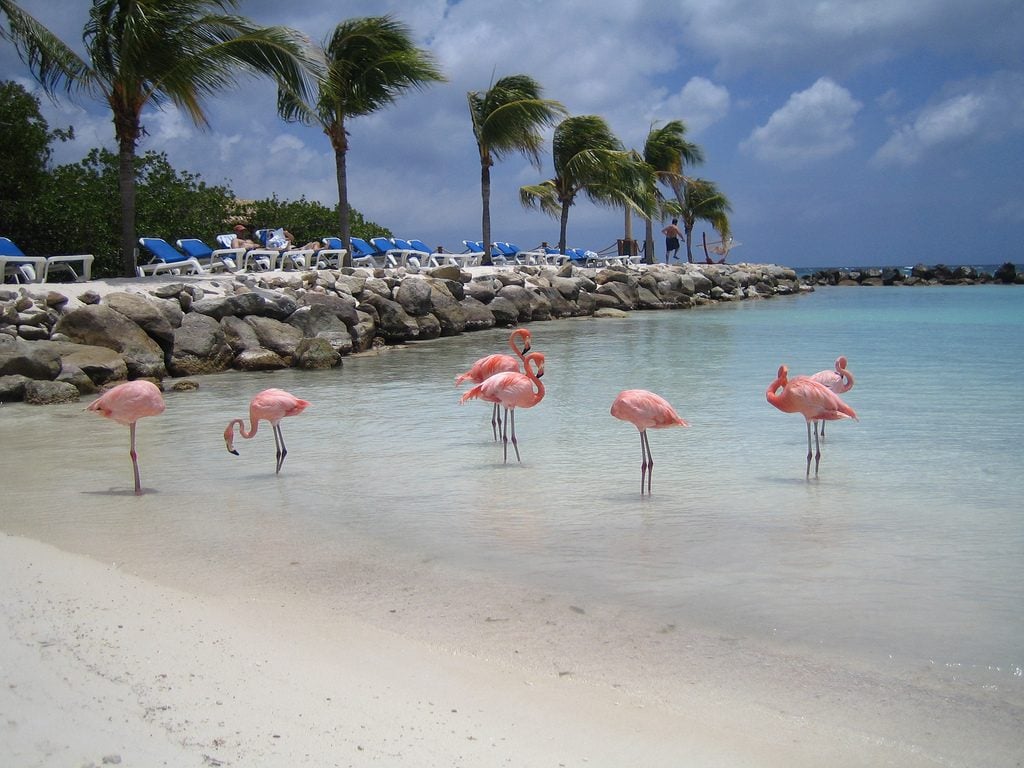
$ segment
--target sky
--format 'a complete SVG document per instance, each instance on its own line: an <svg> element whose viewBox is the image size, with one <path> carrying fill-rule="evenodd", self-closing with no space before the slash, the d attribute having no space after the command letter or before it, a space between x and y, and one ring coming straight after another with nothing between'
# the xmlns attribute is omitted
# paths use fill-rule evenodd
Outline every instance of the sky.
<svg viewBox="0 0 1024 768"><path fill-rule="evenodd" d="M730 226L738 243L729 260L802 266L1024 263L1024 4L1017 0L491 0L292 0L240 0L237 12L260 24L288 25L322 44L337 24L353 17L390 14L409 27L418 46L431 53L449 81L407 95L377 113L350 121L349 203L366 217L402 236L457 251L481 233L480 167L465 96L511 73L531 75L572 114L602 116L626 147L641 150L650 128L680 118L706 158L686 174L714 181L731 202ZM286 124L276 114L272 83L247 77L205 103L211 126L201 130L174 108L144 111L141 150L165 151L174 167L230 187L240 198L308 199L337 204L334 153L317 127ZM519 156L507 156L492 169L491 235L527 247L558 240L558 220L519 203L518 188L553 176L549 140L539 170ZM55 163L77 162L94 146L115 147L109 112L102 103L60 95L55 102L39 92L42 110L52 129L74 125L76 141L55 145ZM568 244L600 251L624 236L624 213L578 198L569 215ZM87 0L21 0L21 6L78 51L90 4ZM0 42L0 77L39 89L8 42ZM694 242L714 232L698 221ZM643 240L643 221L634 219L633 236ZM658 259L664 258L664 237L656 235Z"/></svg>

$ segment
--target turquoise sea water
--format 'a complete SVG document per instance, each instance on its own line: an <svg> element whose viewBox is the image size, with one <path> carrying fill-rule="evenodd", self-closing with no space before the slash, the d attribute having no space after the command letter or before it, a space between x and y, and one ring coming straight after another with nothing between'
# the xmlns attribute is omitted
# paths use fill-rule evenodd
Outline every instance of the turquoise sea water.
<svg viewBox="0 0 1024 768"><path fill-rule="evenodd" d="M533 348L547 355L545 400L516 417L523 462L503 465L484 403L459 404L453 378L481 355L502 351L508 331L479 332L346 360L341 371L205 376L195 393L168 393L166 414L140 423L138 443L145 496L132 497L126 431L74 406L41 408L7 404L0 412L0 441L21 458L0 468L6 497L0 528L114 561L166 580L188 580L191 562L217 563L217 577L202 589L279 590L377 617L395 609L375 598L401 583L400 571L455 574L468 581L558 596L593 613L725 639L759 658L812 657L823 666L862 670L893 682L894 700L925 685L996 741L992 765L1024 748L1024 737L1009 726L1024 709L1024 448L1017 417L1024 394L1024 290L1015 286L912 288L824 288L803 296L726 304L688 311L634 313L622 320L578 319L532 324ZM837 355L846 355L857 384L845 397L861 420L829 424L818 479L804 480L806 433L802 418L772 409L763 394L782 362L795 374L830 368ZM228 418L245 414L247 398L268 385L282 387L314 403L305 413L282 423L290 455L276 478L271 432L236 442L240 457L226 454L221 435ZM649 388L671 401L691 427L650 432L655 467L653 496L640 497L638 433L608 414L613 397L623 388ZM424 593L406 608L422 617L456 615L473 592ZM970 757L940 752L940 764L972 764ZM445 643L445 628L440 621L431 636Z"/></svg>

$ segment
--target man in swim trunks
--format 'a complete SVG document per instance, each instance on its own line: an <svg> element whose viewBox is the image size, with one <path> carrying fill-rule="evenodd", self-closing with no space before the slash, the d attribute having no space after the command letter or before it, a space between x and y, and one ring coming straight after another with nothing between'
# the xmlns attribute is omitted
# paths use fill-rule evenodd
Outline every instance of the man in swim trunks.
<svg viewBox="0 0 1024 768"><path fill-rule="evenodd" d="M680 239L685 234L678 228L678 219L673 218L670 224L661 231L666 237L666 253L665 264L669 263L671 259L678 260L678 251L680 247Z"/></svg>

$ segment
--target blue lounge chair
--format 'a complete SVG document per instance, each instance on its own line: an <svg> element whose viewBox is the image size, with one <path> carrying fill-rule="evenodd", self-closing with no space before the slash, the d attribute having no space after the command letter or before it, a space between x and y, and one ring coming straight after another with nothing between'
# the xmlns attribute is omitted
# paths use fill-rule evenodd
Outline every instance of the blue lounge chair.
<svg viewBox="0 0 1024 768"><path fill-rule="evenodd" d="M186 255L196 259L203 267L214 271L225 270L231 272L236 272L245 252L245 248L220 248L215 250L198 238L183 238L176 241L177 247L183 251Z"/></svg>
<svg viewBox="0 0 1024 768"><path fill-rule="evenodd" d="M318 265L323 265L323 268L340 268L348 251L343 246L341 239L337 237L329 236L320 239L326 246L317 252Z"/></svg>
<svg viewBox="0 0 1024 768"><path fill-rule="evenodd" d="M378 253L378 251L364 239L356 237L350 237L350 241L352 246L352 261L355 266L384 266L383 255Z"/></svg>
<svg viewBox="0 0 1024 768"><path fill-rule="evenodd" d="M151 254L151 260L145 264L138 264L135 269L139 277L149 276L164 273L179 275L184 274L202 274L206 271L197 260L179 251L161 238L141 237L139 242L143 250Z"/></svg>
<svg viewBox="0 0 1024 768"><path fill-rule="evenodd" d="M52 274L68 273L73 281L91 280L91 268L94 257L90 254L52 256L48 257L28 257L13 241L6 237L0 237L0 283L12 278L17 282L46 282ZM73 269L72 264L80 262L81 276Z"/></svg>

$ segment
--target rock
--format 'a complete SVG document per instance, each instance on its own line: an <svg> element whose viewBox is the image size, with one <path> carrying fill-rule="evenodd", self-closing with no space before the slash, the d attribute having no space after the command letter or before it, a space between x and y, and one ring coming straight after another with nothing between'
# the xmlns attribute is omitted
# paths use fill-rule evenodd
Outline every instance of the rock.
<svg viewBox="0 0 1024 768"><path fill-rule="evenodd" d="M407 313L415 318L430 313L432 303L431 294L434 289L429 281L421 279L405 279L398 288L395 298Z"/></svg>
<svg viewBox="0 0 1024 768"><path fill-rule="evenodd" d="M280 355L286 359L292 358L299 343L303 337L303 332L288 324L270 317L254 316L247 316L244 321L253 327L262 346Z"/></svg>
<svg viewBox="0 0 1024 768"><path fill-rule="evenodd" d="M466 319L465 328L466 331L474 331L492 328L495 324L495 318L493 312L483 303L469 296L459 302Z"/></svg>
<svg viewBox="0 0 1024 768"><path fill-rule="evenodd" d="M494 318L494 325L500 327L509 327L519 324L520 314L519 307L509 299L503 296L496 296L487 306Z"/></svg>
<svg viewBox="0 0 1024 768"><path fill-rule="evenodd" d="M533 307L532 294L523 285L510 282L505 284L498 292L495 301L499 298L504 299L512 303L517 308L517 322L526 322L532 319L533 313ZM494 302L491 302L492 312Z"/></svg>
<svg viewBox="0 0 1024 768"><path fill-rule="evenodd" d="M19 375L38 380L54 380L61 369L61 361L58 353L47 345L37 342L31 342L15 337L0 334L0 376Z"/></svg>
<svg viewBox="0 0 1024 768"><path fill-rule="evenodd" d="M225 341L236 355L246 351L260 349L262 346L254 328L242 318L231 316L226 316L220 322Z"/></svg>
<svg viewBox="0 0 1024 768"><path fill-rule="evenodd" d="M288 318L286 322L300 331L303 337L313 338L322 333L348 333L348 326L338 318L334 312L325 304L315 304L311 306L301 306ZM353 309L353 319L355 314Z"/></svg>
<svg viewBox="0 0 1024 768"><path fill-rule="evenodd" d="M262 347L257 347L253 349L246 349L234 357L234 366L242 371L254 371L277 370L289 367L289 363L279 355Z"/></svg>
<svg viewBox="0 0 1024 768"><path fill-rule="evenodd" d="M33 380L26 376L18 374L0 375L0 403L5 402L23 401L25 386Z"/></svg>
<svg viewBox="0 0 1024 768"><path fill-rule="evenodd" d="M55 326L54 331L65 335L73 341L84 344L107 347L123 354L131 378L163 378L167 373L164 362L164 353L152 338L136 324L120 313L104 305L87 305L67 312Z"/></svg>
<svg viewBox="0 0 1024 768"><path fill-rule="evenodd" d="M210 316L218 320L229 315L243 317L256 316L284 320L298 308L297 302L285 294L262 290L254 290L248 292L231 296L198 300L192 304L192 311Z"/></svg>
<svg viewBox="0 0 1024 768"><path fill-rule="evenodd" d="M78 299L82 304L89 305L93 305L97 304L101 301L101 297L96 291L88 290L79 295Z"/></svg>
<svg viewBox="0 0 1024 768"><path fill-rule="evenodd" d="M157 306L156 301L167 303L163 300L155 300L138 293L117 292L107 295L104 304L125 316L145 331L166 349L173 342L174 328L181 323L182 312L175 300L174 305L177 322L173 327L167 313Z"/></svg>
<svg viewBox="0 0 1024 768"><path fill-rule="evenodd" d="M63 370L73 369L82 371L96 387L112 382L120 382L128 379L128 368L122 355L106 347L58 341L50 341L45 344L59 355ZM79 385L79 390L85 393L86 389Z"/></svg>
<svg viewBox="0 0 1024 768"><path fill-rule="evenodd" d="M375 310L379 319L377 330L385 339L389 343L403 342L418 338L419 332L419 324L402 307L399 303L375 293L370 293L364 302Z"/></svg>
<svg viewBox="0 0 1024 768"><path fill-rule="evenodd" d="M339 294L318 294L306 293L300 300L300 306L326 306L340 320L349 328L353 327L358 321L358 315L356 310L357 302L350 294L343 293Z"/></svg>
<svg viewBox="0 0 1024 768"><path fill-rule="evenodd" d="M328 369L341 364L341 356L331 345L327 339L320 337L316 338L302 338L294 351L294 366L306 370L315 370Z"/></svg>
<svg viewBox="0 0 1024 768"><path fill-rule="evenodd" d="M175 381L171 387L172 391L177 392L195 391L199 389L199 385L196 381L188 379L184 379Z"/></svg>
<svg viewBox="0 0 1024 768"><path fill-rule="evenodd" d="M612 318L619 319L628 317L629 313L622 310L610 307L604 307L593 312L593 317L598 319L605 318Z"/></svg>
<svg viewBox="0 0 1024 768"><path fill-rule="evenodd" d="M169 367L173 375L179 376L199 375L223 371L230 367L234 357L219 323L210 316L196 312L185 314L181 326L174 331L173 345L169 358Z"/></svg>
<svg viewBox="0 0 1024 768"><path fill-rule="evenodd" d="M432 314L427 314L414 318L419 326L419 339L424 340L434 339L440 337L442 333L441 325L438 319Z"/></svg>
<svg viewBox="0 0 1024 768"><path fill-rule="evenodd" d="M1015 282L1017 278L1017 273L1015 265L1011 262L1006 262L996 269L994 274L994 278L996 281L1009 284Z"/></svg>
<svg viewBox="0 0 1024 768"><path fill-rule="evenodd" d="M440 326L440 332L442 336L449 336L461 334L465 330L466 322L465 314L460 304L446 291L439 286L432 286L430 291L431 313L437 320Z"/></svg>
<svg viewBox="0 0 1024 768"><path fill-rule="evenodd" d="M67 382L30 380L24 385L24 402L35 405L42 405L75 402L80 399L80 392L74 385Z"/></svg>

